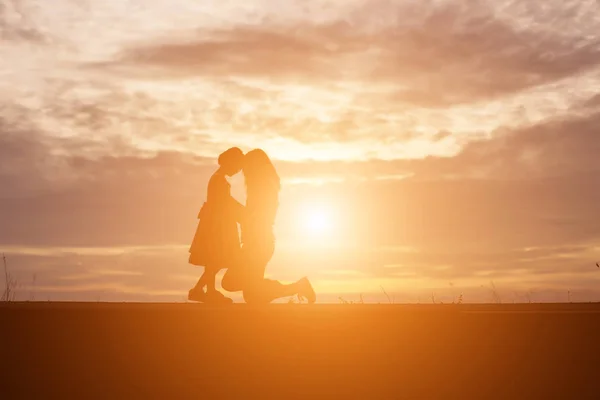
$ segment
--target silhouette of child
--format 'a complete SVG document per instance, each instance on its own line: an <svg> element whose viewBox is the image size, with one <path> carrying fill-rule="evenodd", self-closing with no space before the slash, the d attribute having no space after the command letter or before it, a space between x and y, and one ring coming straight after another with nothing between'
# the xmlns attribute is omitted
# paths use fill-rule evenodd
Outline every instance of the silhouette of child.
<svg viewBox="0 0 600 400"><path fill-rule="evenodd" d="M209 303L232 303L231 299L218 292L215 287L216 274L220 269L227 268L237 262L240 252L240 242L237 224L242 216L244 206L232 197L230 191L230 185L226 177L235 175L241 170L244 158L243 152L238 147L233 147L222 153L218 158L219 168L212 176L209 181L206 201L203 205L198 215L199 221L193 241L189 250L190 254L189 260L190 264L206 267L196 285L189 291L188 300Z"/></svg>

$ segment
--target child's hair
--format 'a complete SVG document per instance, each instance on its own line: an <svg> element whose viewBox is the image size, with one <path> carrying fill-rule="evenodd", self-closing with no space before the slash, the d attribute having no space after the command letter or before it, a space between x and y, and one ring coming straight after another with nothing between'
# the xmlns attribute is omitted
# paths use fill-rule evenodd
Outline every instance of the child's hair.
<svg viewBox="0 0 600 400"><path fill-rule="evenodd" d="M228 166L237 162L239 162L243 159L244 155L241 149L237 147L233 147L220 154L218 158L218 162L219 166L224 167Z"/></svg>

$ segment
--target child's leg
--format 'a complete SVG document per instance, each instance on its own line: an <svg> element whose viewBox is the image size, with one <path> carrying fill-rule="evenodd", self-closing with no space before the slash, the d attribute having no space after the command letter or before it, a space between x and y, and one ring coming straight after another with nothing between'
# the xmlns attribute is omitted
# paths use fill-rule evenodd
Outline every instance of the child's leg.
<svg viewBox="0 0 600 400"><path fill-rule="evenodd" d="M206 285L206 291L207 293L216 291L215 283L216 279L216 275L219 269L206 267L203 275L204 281L203 286Z"/></svg>
<svg viewBox="0 0 600 400"><path fill-rule="evenodd" d="M216 304L228 304L233 302L231 299L225 296L216 289L216 274L221 269L217 268L206 268L205 272L206 280L206 302Z"/></svg>
<svg viewBox="0 0 600 400"><path fill-rule="evenodd" d="M205 269L205 270L194 287L193 290L197 290L204 291L204 286L208 285L207 284L207 280L208 280L206 268Z"/></svg>
<svg viewBox="0 0 600 400"><path fill-rule="evenodd" d="M207 279L206 268L202 275L196 284L193 288L189 290L188 295L188 300L202 302L206 301L206 296L204 291L204 287L206 284Z"/></svg>

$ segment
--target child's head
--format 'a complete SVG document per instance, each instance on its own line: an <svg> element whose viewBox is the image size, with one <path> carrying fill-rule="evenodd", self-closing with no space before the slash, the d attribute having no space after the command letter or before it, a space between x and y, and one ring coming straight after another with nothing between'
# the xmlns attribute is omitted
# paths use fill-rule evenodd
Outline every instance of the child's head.
<svg viewBox="0 0 600 400"><path fill-rule="evenodd" d="M218 163L221 168L225 173L226 175L230 176L234 175L240 171L242 167L244 159L244 155L240 148L232 147L221 154L218 158Z"/></svg>

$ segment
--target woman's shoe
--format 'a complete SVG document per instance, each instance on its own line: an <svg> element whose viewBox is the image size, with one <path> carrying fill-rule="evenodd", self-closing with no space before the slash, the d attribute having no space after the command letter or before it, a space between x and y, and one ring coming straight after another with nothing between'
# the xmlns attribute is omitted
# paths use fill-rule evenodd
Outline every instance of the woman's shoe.
<svg viewBox="0 0 600 400"><path fill-rule="evenodd" d="M299 288L298 292L298 296L302 297L307 299L308 303L311 304L315 303L316 299L316 294L309 280L305 277L298 281Z"/></svg>

